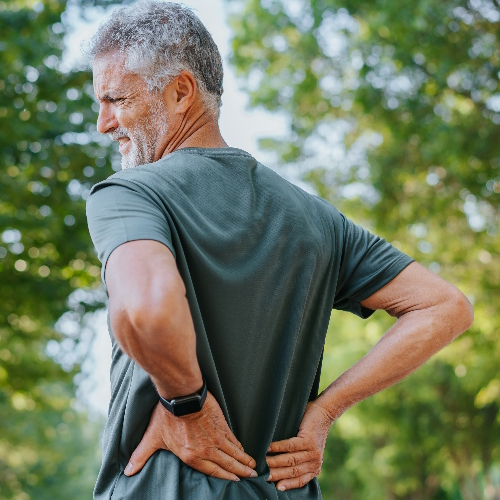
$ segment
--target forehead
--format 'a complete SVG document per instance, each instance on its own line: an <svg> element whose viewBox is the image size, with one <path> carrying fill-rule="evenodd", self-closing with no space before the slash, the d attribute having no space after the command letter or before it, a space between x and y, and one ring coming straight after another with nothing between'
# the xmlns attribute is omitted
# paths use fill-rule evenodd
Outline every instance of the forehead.
<svg viewBox="0 0 500 500"><path fill-rule="evenodd" d="M104 94L108 94L117 92L121 92L142 86L146 86L146 83L136 74L128 72L124 69L126 58L125 53L118 51L112 52L96 56L93 66L93 80L95 93L98 98Z"/></svg>

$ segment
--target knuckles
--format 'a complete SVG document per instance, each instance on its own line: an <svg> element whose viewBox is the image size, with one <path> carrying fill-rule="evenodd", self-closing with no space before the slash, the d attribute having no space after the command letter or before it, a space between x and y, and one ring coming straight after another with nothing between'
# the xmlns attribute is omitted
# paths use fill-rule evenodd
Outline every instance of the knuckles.
<svg viewBox="0 0 500 500"><path fill-rule="evenodd" d="M196 456L194 452L191 450L186 448L182 448L179 452L179 457L182 461L188 465L192 465L196 460Z"/></svg>
<svg viewBox="0 0 500 500"><path fill-rule="evenodd" d="M312 478L307 477L303 476L301 477L300 477L298 481L299 485L299 489L300 488L306 485Z"/></svg>
<svg viewBox="0 0 500 500"><path fill-rule="evenodd" d="M218 474L218 468L216 466L209 468L207 475L211 476L212 477L216 477Z"/></svg>
<svg viewBox="0 0 500 500"><path fill-rule="evenodd" d="M224 460L224 466L223 468L228 471L232 471L234 468L234 461L230 458L228 458Z"/></svg>
<svg viewBox="0 0 500 500"><path fill-rule="evenodd" d="M214 453L217 449L217 447L212 445L204 445L199 448L199 455L202 457L206 458L213 457Z"/></svg>

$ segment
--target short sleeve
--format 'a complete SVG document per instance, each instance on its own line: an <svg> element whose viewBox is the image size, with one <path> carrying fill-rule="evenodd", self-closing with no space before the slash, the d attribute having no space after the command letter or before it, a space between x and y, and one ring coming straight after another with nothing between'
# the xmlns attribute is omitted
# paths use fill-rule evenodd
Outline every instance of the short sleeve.
<svg viewBox="0 0 500 500"><path fill-rule="evenodd" d="M115 183L105 181L96 185L92 189L86 205L87 220L91 238L96 249L98 257L102 265L101 274L102 280L105 285L105 270L107 261L113 250L125 242L145 239L158 241L168 247L175 257L176 255L173 247L170 228L167 218L162 208L153 197L131 182L122 181Z"/></svg>
<svg viewBox="0 0 500 500"><path fill-rule="evenodd" d="M361 306L361 302L372 295L392 280L407 266L415 260L394 247L383 239L371 233L342 216L344 222L343 233L343 243L342 254L333 308L351 312L363 318L369 317L374 311Z"/></svg>

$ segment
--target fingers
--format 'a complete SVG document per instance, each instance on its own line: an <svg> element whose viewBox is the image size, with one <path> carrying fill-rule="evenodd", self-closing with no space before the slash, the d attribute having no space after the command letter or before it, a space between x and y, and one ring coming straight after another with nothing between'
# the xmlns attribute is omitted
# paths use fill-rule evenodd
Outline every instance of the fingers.
<svg viewBox="0 0 500 500"><path fill-rule="evenodd" d="M265 458L270 468L270 474L267 480L277 482L276 487L282 491L302 487L319 474L321 470L322 460L322 454L319 450L303 451L291 453L285 453L281 455L273 456Z"/></svg>
<svg viewBox="0 0 500 500"><path fill-rule="evenodd" d="M194 468L199 471L209 476L227 480L235 481L239 482L240 480L238 476L229 472L218 465L217 464L207 460L199 460Z"/></svg>
<svg viewBox="0 0 500 500"><path fill-rule="evenodd" d="M234 481L234 477L257 477L257 472L247 465L250 461L256 462L250 456L243 452L232 443L224 437L220 438L214 438L212 442L207 443L193 447L181 447L176 454L184 463L201 472L211 475L213 469L214 477L225 479L230 479ZM222 476L219 469L223 470L227 473ZM199 468L201 463L204 468Z"/></svg>
<svg viewBox="0 0 500 500"><path fill-rule="evenodd" d="M268 453L287 453L307 450L309 447L307 442L303 438L295 437L293 438L274 442L269 445Z"/></svg>
<svg viewBox="0 0 500 500"><path fill-rule="evenodd" d="M257 473L252 468L241 463L237 460L220 449L216 449L218 450L214 450L212 457L210 457L211 460L219 465L226 470L237 475L241 477L257 477ZM247 455L243 453L244 457L248 457Z"/></svg>
<svg viewBox="0 0 500 500"><path fill-rule="evenodd" d="M244 449L242 445L237 439L227 425L226 436L226 438L230 441L243 452ZM254 467L255 467L255 465L251 466Z"/></svg>
<svg viewBox="0 0 500 500"><path fill-rule="evenodd" d="M302 452L288 453L272 456L267 456L266 459L268 465L271 469L275 468L288 467L292 467L300 464L306 462L311 462L315 461L321 465L321 455L319 452L311 451L300 451Z"/></svg>
<svg viewBox="0 0 500 500"><path fill-rule="evenodd" d="M268 481L276 482L277 489L283 491L296 488L301 488L319 474L321 469L324 447L331 422L328 417L320 407L316 407L313 403L309 403L304 414L297 437L274 442L269 447L268 452L276 455L266 457L270 470Z"/></svg>
<svg viewBox="0 0 500 500"><path fill-rule="evenodd" d="M275 468L271 469L270 474L268 481L274 481L272 482L280 481L286 479L298 478L306 474L312 473L315 475L319 474L321 467L314 462L306 462L292 467Z"/></svg>
<svg viewBox="0 0 500 500"><path fill-rule="evenodd" d="M148 426L144 435L138 446L131 455L129 462L124 471L125 476L131 476L140 471L151 456L159 449L166 449L167 447L163 441L158 431L161 426L161 419L162 411L158 411L160 403L159 402L153 411Z"/></svg>
<svg viewBox="0 0 500 500"><path fill-rule="evenodd" d="M127 476L131 476L135 474L141 470L144 466L148 459L161 447L157 445L152 437L151 433L146 432L143 438L131 456L128 464L123 473Z"/></svg>
<svg viewBox="0 0 500 500"><path fill-rule="evenodd" d="M223 440L219 446L220 450L222 451L240 463L246 466L251 470L256 467L256 461L250 456L244 452L242 448L237 447L234 443L228 440Z"/></svg>
<svg viewBox="0 0 500 500"><path fill-rule="evenodd" d="M224 479L239 481L238 476L243 477L257 477L256 471L242 464L216 447L203 450L183 450L179 457L182 461L191 467L207 475Z"/></svg>
<svg viewBox="0 0 500 500"><path fill-rule="evenodd" d="M317 476L317 473L308 473L303 475L296 478L285 480L278 482L276 486L278 490L283 491L292 489L301 488Z"/></svg>
<svg viewBox="0 0 500 500"><path fill-rule="evenodd" d="M257 477L257 472L245 465L239 462L216 446L194 449L184 449L180 452L179 457L182 461L191 467L205 474L210 474L210 464L217 467L213 467L217 474L215 477L221 477L219 469L224 470L227 474L223 478L230 478L235 481L234 477ZM199 467L203 463L203 469Z"/></svg>

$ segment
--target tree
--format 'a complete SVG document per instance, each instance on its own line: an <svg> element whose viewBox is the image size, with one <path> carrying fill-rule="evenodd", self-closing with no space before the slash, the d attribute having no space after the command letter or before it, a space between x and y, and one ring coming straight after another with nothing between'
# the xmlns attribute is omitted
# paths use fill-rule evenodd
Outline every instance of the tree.
<svg viewBox="0 0 500 500"><path fill-rule="evenodd" d="M64 28L60 21L66 5L64 1L51 0L42 2L0 2L0 120L0 388L0 499L90 498L99 465L99 425L88 421L85 413L76 409L73 380L91 335L88 329L65 330L69 323L83 324L87 314L103 306L102 290L99 292L99 267L86 225L85 200L91 185L112 173L108 143L99 138L95 128L96 114L93 108L91 75L86 71L63 72L60 65Z"/></svg>
<svg viewBox="0 0 500 500"><path fill-rule="evenodd" d="M272 0L228 0L236 9L231 21L234 31L232 60L254 105L287 114L290 124L287 137L262 140L262 146L275 150L286 172L294 172L350 217L379 234L463 290L475 303L475 326L407 380L348 411L332 429L320 481L326 498L415 499L493 498L500 493L494 478L500 457L500 354L499 347L500 319L498 298L500 266L495 256L499 247L500 157L499 29L500 11L496 3L478 0L441 2L429 0L376 1L299 0L295 2ZM327 341L323 378L325 383L365 353L389 325L387 317L379 312L367 324L334 312Z"/></svg>

